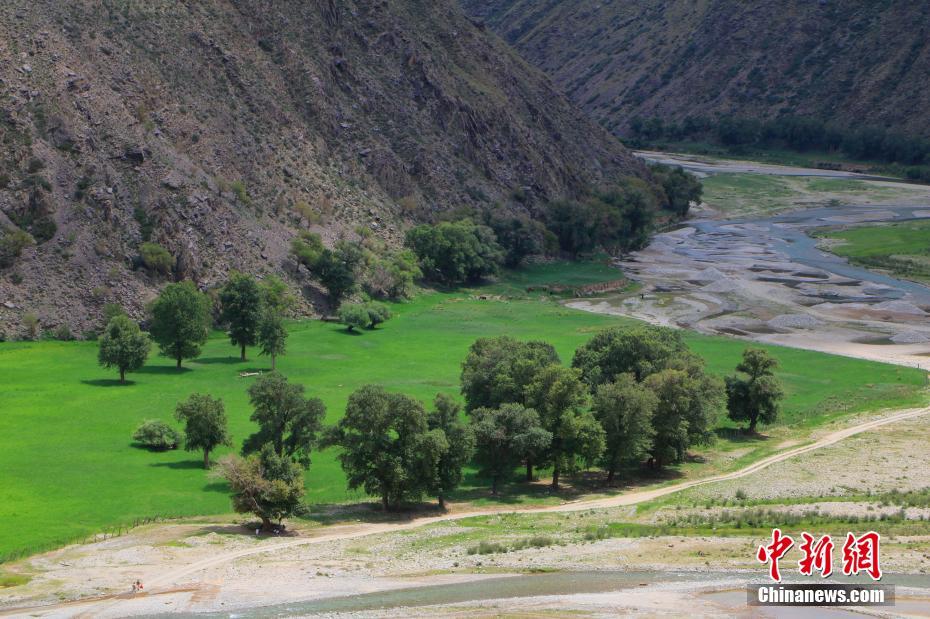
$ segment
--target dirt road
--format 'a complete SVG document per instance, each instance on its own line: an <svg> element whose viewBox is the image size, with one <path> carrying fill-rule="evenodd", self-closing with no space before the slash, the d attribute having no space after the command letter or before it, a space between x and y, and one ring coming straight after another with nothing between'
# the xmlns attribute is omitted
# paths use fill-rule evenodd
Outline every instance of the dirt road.
<svg viewBox="0 0 930 619"><path fill-rule="evenodd" d="M341 540L353 539L371 535L409 530L441 522L459 520L465 518L513 512L528 513L567 512L635 505L701 485L741 478L798 455L829 446L852 436L890 424L930 414L930 408L904 410L826 434L812 443L776 454L736 471L702 479L684 482L648 490L634 491L602 499L584 500L553 506L537 507L520 510L492 509L461 512L421 518L401 523L377 523L328 527L325 534L294 540L282 540L276 543L221 554L173 569L168 568L160 577L147 579L146 584L149 595L175 591L182 581L205 570L248 556L273 553L290 548ZM106 611L111 611L128 597L124 595L69 602L53 605L0 611L2 617L25 615L36 616L62 615L84 617L94 617ZM69 615L69 611L81 608L80 614Z"/></svg>

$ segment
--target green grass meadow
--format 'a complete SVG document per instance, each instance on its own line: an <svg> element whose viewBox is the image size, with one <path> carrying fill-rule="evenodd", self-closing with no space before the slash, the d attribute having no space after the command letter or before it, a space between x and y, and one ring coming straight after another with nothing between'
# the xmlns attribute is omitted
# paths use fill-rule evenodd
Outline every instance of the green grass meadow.
<svg viewBox="0 0 930 619"><path fill-rule="evenodd" d="M178 372L170 359L154 356L141 372L129 375L131 384L119 385L116 373L97 367L95 342L0 342L0 515L0 559L25 551L36 552L145 517L168 517L227 513L231 510L224 484L206 476L199 454L176 451L153 453L133 446L130 436L144 418L171 419L176 402L197 391L224 398L236 447L253 430L245 388L255 379L238 377L241 371L267 369L269 362L250 349L250 361L240 362L235 348L219 332L210 339L202 356ZM410 302L394 306L395 318L375 331L352 335L336 324L308 320L291 324L287 355L278 360L280 370L327 404L327 423L338 421L349 394L362 384L377 383L428 402L440 391L458 395L459 366L470 344L478 337L506 334L521 339L543 339L553 343L567 364L575 349L600 329L632 321L568 309L543 296L518 300L479 300L471 290L447 293L425 293ZM916 370L784 348L769 347L780 360L788 394L783 421L803 430L844 414L883 407L913 405L923 401L924 374ZM307 501L313 504L352 502L367 498L347 489L333 449L315 454L307 476ZM715 373L731 372L746 343L734 339L688 334L688 341ZM470 474L463 496L484 484ZM731 449L736 445L723 438L716 448ZM529 273L521 276L540 280L545 276ZM616 279L619 272L611 271L605 279ZM567 276L550 272L545 277Z"/></svg>
<svg viewBox="0 0 930 619"><path fill-rule="evenodd" d="M912 221L888 224L856 226L834 231L821 231L818 236L841 242L829 247L830 252L849 258L853 262L869 267L887 270L898 276L926 282L930 280L930 221Z"/></svg>

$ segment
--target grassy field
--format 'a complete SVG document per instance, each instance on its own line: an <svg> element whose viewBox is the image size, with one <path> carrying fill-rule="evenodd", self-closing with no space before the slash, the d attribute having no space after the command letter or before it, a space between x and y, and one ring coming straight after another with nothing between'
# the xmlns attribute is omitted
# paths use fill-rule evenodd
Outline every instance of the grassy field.
<svg viewBox="0 0 930 619"><path fill-rule="evenodd" d="M722 173L703 178L704 192L704 201L714 209L734 215L767 214L790 209L829 205L833 203L856 204L868 204L894 201L922 196L930 197L930 190L923 187L855 179L766 175L746 173Z"/></svg>
<svg viewBox="0 0 930 619"><path fill-rule="evenodd" d="M867 267L887 270L900 277L926 282L930 281L930 221L916 221L889 224L857 226L841 230L822 231L816 236L833 240L828 247L829 251L848 258L853 262Z"/></svg>
<svg viewBox="0 0 930 619"><path fill-rule="evenodd" d="M230 503L223 484L207 478L197 454L180 451L153 453L133 447L130 434L143 418L171 419L175 403L197 391L224 398L236 445L253 430L245 390L252 379L238 377L241 371L267 368L269 363L252 349L250 362L239 362L236 349L218 332L209 341L202 357L178 372L171 361L157 356L124 387L117 382L115 374L96 366L96 342L25 342L0 344L0 433L4 443L0 458L0 557L25 550L36 551L144 517L227 513ZM395 306L396 318L376 331L351 336L339 325L312 320L290 325L289 354L279 360L279 369L327 404L327 423L337 421L352 390L374 382L430 402L437 392L458 393L459 365L475 338L503 334L552 341L565 362L597 330L630 321L568 309L547 299L481 300L471 291L423 294L413 301ZM781 359L788 396L782 433L802 432L829 419L862 410L915 404L923 399L924 375L915 370L784 348L770 348ZM309 503L354 502L366 497L347 491L333 449L316 454L306 476ZM718 374L731 371L746 344L733 339L688 335L689 342ZM774 449L775 440L748 446L724 430L712 453L739 453L713 466L690 463L680 468L683 475L730 466ZM573 274L574 268L548 265L518 276L526 281L592 276ZM484 483L470 474L459 498L489 500ZM538 496L517 486L503 501L534 500ZM604 273L605 279L616 279L616 271Z"/></svg>

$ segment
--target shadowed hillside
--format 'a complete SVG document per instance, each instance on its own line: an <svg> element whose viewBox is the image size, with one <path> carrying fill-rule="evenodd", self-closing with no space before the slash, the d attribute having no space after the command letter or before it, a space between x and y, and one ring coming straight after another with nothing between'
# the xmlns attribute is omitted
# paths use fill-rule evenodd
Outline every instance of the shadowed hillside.
<svg viewBox="0 0 930 619"><path fill-rule="evenodd" d="M14 0L0 5L0 235L8 253L0 271L0 328L15 336L23 314L34 312L43 331L66 323L75 332L97 325L104 303L120 302L137 314L160 282L137 270L140 244L149 240L169 250L175 277L190 277L203 286L217 282L230 268L295 275L297 267L287 259L287 244L299 229L314 228L328 242L363 225L395 243L408 224L456 207L504 202L519 191L522 209L556 196L571 195L626 174L644 174L644 169L616 141L555 92L547 79L466 18L453 1L362 2L258 0L149 1L115 0L62 2Z"/></svg>

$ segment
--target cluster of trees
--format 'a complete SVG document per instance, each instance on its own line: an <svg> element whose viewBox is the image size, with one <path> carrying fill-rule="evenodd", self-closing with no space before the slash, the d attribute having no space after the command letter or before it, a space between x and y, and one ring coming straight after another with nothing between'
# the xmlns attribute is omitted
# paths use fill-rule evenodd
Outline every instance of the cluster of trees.
<svg viewBox="0 0 930 619"><path fill-rule="evenodd" d="M362 386L349 396L344 416L335 425L323 428L326 409L321 400L305 396L304 388L276 372L261 376L248 390L257 431L243 441L241 454L221 458L215 473L228 481L236 511L258 515L265 527L299 510L304 492L303 471L310 467L312 450L335 446L349 487L379 498L385 511L433 495L442 505L463 479L463 470L471 461L489 478L492 494L521 465L531 481L536 467L552 468L552 488L557 489L563 475L596 465L603 467L610 483L622 468L648 460L654 466L682 460L689 446L709 441L725 393L731 419L748 422L750 431L759 423L774 423L783 392L774 374L777 364L764 350L747 349L735 375L723 381L706 373L702 361L690 352L677 331L651 327L602 331L575 352L571 367L563 366L554 347L542 341L521 342L507 336L475 340L462 366L461 385L465 411L449 394L437 394L430 411L417 399L373 385ZM211 451L232 444L223 402L208 395L195 394L177 405L174 417L184 425L184 449L203 452L204 466L209 468ZM180 434L162 422L144 422L136 438L157 448L174 448L181 440Z"/></svg>
<svg viewBox="0 0 930 619"><path fill-rule="evenodd" d="M682 461L689 446L709 442L725 395L730 419L749 422L749 431L755 432L757 423L774 423L783 392L773 372L778 363L762 350L748 349L736 370L742 374L726 378L726 383L706 372L701 359L689 351L678 332L661 328L643 327L602 331L575 352L571 369L561 365L554 349L544 342L519 342L507 337L476 340L462 366L462 388L476 441L476 462L492 481L492 489L518 465L525 465L527 479L532 479L534 465L552 468L552 485L557 489L561 474L596 464L606 470L608 482L613 482L619 469L648 460L653 466Z"/></svg>
<svg viewBox="0 0 930 619"><path fill-rule="evenodd" d="M409 298L414 290L414 284L422 275L415 256L408 250L391 250L382 242L378 240L366 229L360 229L362 241L357 243L343 239L336 242L332 249L325 247L320 236L311 232L304 232L291 243L291 255L315 277L327 291L334 306L338 306L342 300L360 290L373 298L395 300Z"/></svg>
<svg viewBox="0 0 930 619"><path fill-rule="evenodd" d="M659 199L654 189L642 180L629 178L629 181L613 189L596 193L579 200L556 201L549 204L546 213L546 225L555 237L561 250L573 256L602 249L612 253L632 251L641 248L647 244L654 226L654 219L659 207Z"/></svg>
<svg viewBox="0 0 930 619"><path fill-rule="evenodd" d="M175 360L180 369L184 360L198 357L208 337L212 322L212 301L207 294L200 292L191 281L168 284L149 307L148 335L117 307L99 339L98 360L103 367L118 369L121 382L125 382L125 375L144 366L151 349L151 340L158 344L161 354ZM220 322L227 328L231 343L239 347L241 360L246 360L247 347L259 345L261 354L269 356L275 370L277 357L285 353L288 333L283 324L284 316L292 301L283 282L272 276L260 283L250 275L234 272L218 293Z"/></svg>
<svg viewBox="0 0 930 619"><path fill-rule="evenodd" d="M786 148L804 152L812 150L839 151L852 158L882 161L912 166L930 163L930 141L921 137L872 126L866 126L852 129L814 118L786 115L767 121L751 118L724 115L713 119L696 116L687 117L681 122L667 122L660 118L634 118L631 124L632 137L636 140L647 142L662 140L712 140L729 147Z"/></svg>
<svg viewBox="0 0 930 619"><path fill-rule="evenodd" d="M601 250L612 253L625 252L641 248L647 243L653 230L657 213L664 209L674 217L685 217L692 203L700 202L702 187L698 179L679 168L655 165L652 169L655 185L638 178L626 178L614 186L573 200L559 200L547 204L537 220L521 214L503 214L500 209L475 212L460 220L418 225L407 232L406 244L418 258L421 271L426 278L448 285L472 283L497 274L502 266L517 267L527 256L567 254L574 257Z"/></svg>

